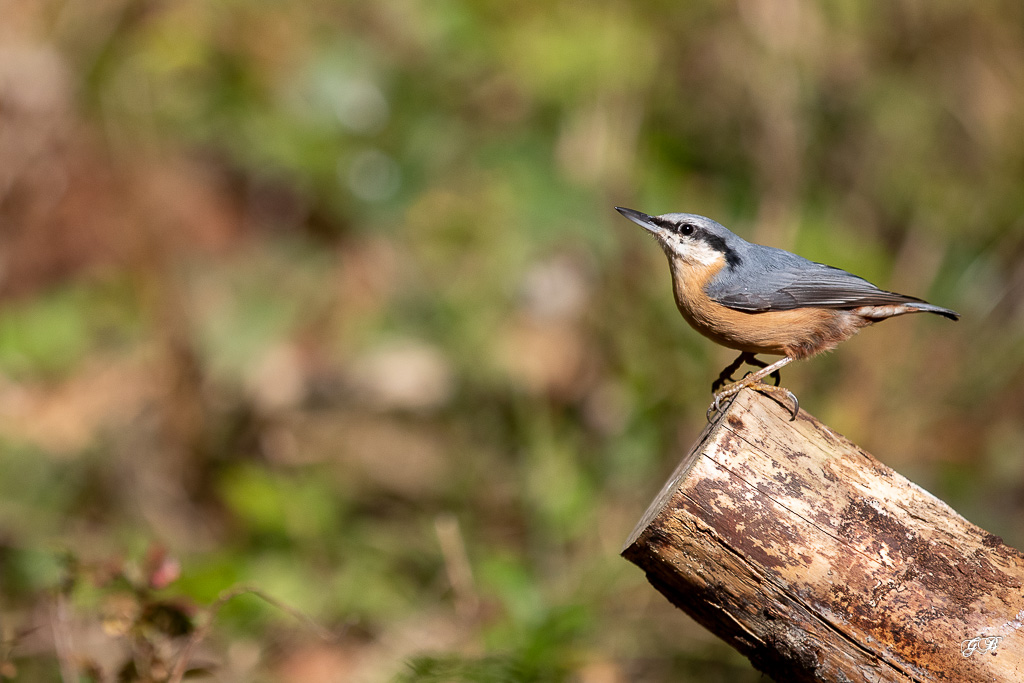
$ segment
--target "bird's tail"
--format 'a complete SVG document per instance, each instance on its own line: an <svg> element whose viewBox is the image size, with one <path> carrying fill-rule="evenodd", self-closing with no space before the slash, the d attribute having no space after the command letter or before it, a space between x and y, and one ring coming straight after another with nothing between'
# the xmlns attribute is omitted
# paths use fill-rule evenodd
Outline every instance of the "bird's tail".
<svg viewBox="0 0 1024 683"><path fill-rule="evenodd" d="M945 308L933 305L926 302L915 302L908 302L904 305L910 308L919 311L933 313L950 319L956 321L960 319L960 314L950 309Z"/></svg>
<svg viewBox="0 0 1024 683"><path fill-rule="evenodd" d="M931 304L913 297L885 292L888 299L885 303L877 303L873 305L863 305L851 310L868 320L875 322L902 315L920 312L927 312L937 314L955 321L961 317L957 312Z"/></svg>

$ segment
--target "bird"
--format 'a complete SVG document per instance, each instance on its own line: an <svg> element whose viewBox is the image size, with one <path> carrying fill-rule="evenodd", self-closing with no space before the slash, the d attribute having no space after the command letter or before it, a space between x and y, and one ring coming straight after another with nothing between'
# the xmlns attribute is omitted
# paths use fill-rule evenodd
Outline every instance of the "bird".
<svg viewBox="0 0 1024 683"><path fill-rule="evenodd" d="M654 216L624 207L615 207L618 212L650 233L658 241L669 261L676 305L683 318L700 334L721 345L741 352L712 385L714 400L707 412L708 420L722 409L723 401L747 386L769 395L783 395L790 403L791 420L797 417L800 402L792 392L779 386L779 370L795 360L802 360L833 349L863 328L889 318L912 313L929 312L953 320L961 318L958 313L911 296L884 290L864 279L839 268L815 262L785 250L748 242L712 219L695 214L671 213ZM734 382L732 373L747 362L759 369ZM776 355L783 358L770 364L757 359L755 354ZM764 377L774 378L775 385L764 383Z"/></svg>

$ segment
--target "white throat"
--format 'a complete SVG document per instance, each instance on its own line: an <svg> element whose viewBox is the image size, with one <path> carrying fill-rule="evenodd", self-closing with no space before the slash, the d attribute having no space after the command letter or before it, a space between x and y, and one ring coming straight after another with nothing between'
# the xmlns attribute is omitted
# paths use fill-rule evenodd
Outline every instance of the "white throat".
<svg viewBox="0 0 1024 683"><path fill-rule="evenodd" d="M665 247L671 256L678 258L688 264L709 267L721 263L724 259L723 254L702 241L694 240L683 240L674 236L670 236Z"/></svg>

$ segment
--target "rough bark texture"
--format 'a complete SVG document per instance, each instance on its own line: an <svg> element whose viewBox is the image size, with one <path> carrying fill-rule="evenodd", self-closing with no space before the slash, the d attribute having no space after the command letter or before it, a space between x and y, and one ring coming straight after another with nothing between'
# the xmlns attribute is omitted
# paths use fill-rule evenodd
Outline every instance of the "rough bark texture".
<svg viewBox="0 0 1024 683"><path fill-rule="evenodd" d="M622 555L645 570L649 581L668 599L750 658L756 667L778 681L1024 681L1024 555L967 521L946 505L802 411L793 423L784 407L751 390L743 390L726 412L707 428L632 533Z"/></svg>

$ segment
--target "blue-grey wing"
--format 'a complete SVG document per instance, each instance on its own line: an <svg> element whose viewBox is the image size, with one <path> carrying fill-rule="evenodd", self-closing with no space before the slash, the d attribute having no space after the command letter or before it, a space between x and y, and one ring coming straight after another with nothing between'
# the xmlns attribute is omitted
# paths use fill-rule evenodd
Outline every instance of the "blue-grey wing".
<svg viewBox="0 0 1024 683"><path fill-rule="evenodd" d="M714 301L733 309L748 312L759 312L807 307L840 308L853 308L861 306L921 302L920 299L883 290L866 280L841 269L814 262L781 250L750 245L754 247L744 260L743 266L732 271L723 270L707 287L707 293Z"/></svg>

